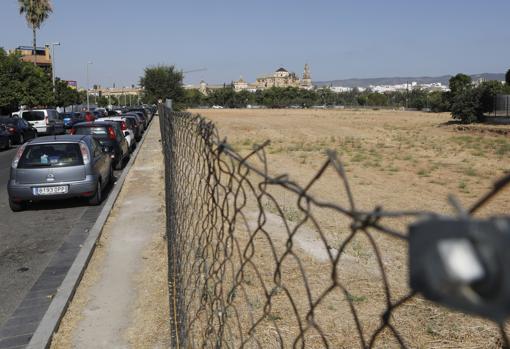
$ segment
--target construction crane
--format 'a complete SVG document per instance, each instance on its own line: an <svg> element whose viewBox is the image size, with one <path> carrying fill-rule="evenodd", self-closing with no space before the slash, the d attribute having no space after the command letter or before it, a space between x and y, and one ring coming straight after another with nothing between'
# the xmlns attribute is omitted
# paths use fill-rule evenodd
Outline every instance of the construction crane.
<svg viewBox="0 0 510 349"><path fill-rule="evenodd" d="M183 74L198 72L203 71L207 71L207 68L203 67L205 68L201 68L185 71L183 71Z"/></svg>

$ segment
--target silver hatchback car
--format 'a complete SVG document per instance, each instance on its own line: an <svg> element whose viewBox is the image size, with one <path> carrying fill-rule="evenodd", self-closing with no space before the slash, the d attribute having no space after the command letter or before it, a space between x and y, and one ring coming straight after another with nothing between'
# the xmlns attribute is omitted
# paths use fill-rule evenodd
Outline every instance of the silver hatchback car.
<svg viewBox="0 0 510 349"><path fill-rule="evenodd" d="M12 162L8 185L9 203L12 210L17 211L24 209L27 202L52 199L62 199L74 197L86 197L90 205L97 205L101 203L103 190L113 178L112 161L110 156L92 136L86 135L63 135L57 136L40 137L20 146Z"/></svg>

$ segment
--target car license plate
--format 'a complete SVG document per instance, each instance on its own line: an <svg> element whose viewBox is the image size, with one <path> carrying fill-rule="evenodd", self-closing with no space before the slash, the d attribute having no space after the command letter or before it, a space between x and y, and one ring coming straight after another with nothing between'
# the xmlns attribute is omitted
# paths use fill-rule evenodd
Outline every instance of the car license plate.
<svg viewBox="0 0 510 349"><path fill-rule="evenodd" d="M33 194L36 195L49 195L66 194L68 191L68 186L51 186L49 187L39 187L33 188Z"/></svg>

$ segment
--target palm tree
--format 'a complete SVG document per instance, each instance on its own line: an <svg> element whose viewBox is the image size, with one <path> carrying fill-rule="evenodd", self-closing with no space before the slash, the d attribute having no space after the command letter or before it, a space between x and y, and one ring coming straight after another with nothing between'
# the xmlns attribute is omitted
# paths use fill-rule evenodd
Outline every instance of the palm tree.
<svg viewBox="0 0 510 349"><path fill-rule="evenodd" d="M28 25L32 28L33 34L33 43L34 65L36 65L36 30L40 28L42 24L49 16L53 11L52 6L50 0L18 0L20 15L24 14Z"/></svg>

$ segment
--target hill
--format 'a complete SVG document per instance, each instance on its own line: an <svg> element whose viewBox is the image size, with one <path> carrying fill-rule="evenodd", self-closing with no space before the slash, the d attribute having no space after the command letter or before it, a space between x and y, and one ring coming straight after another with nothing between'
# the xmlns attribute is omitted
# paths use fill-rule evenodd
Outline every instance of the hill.
<svg viewBox="0 0 510 349"><path fill-rule="evenodd" d="M448 82L452 75L443 75L445 76L429 77L392 77L370 78L364 78L360 79L358 78L344 79L325 81L315 81L313 84L317 86L328 86L361 87L367 87L371 85L392 85L410 83L414 81L420 84L427 84L440 82L444 85L448 85ZM505 77L504 74L496 73L484 73L480 74L470 75L473 80L477 80L481 78L488 80L495 80L504 81Z"/></svg>

